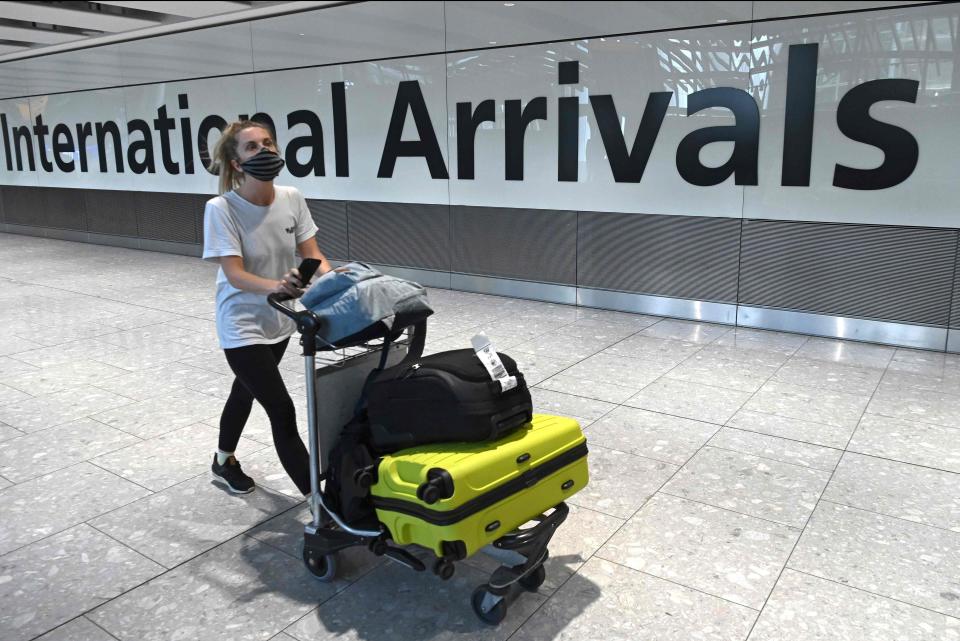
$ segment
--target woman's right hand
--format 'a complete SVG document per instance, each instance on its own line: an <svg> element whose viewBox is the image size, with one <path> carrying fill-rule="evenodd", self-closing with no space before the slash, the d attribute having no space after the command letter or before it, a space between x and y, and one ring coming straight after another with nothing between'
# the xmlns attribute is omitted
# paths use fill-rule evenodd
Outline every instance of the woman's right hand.
<svg viewBox="0 0 960 641"><path fill-rule="evenodd" d="M279 282L277 281L272 293L280 294L294 298L298 298L303 295L304 291L301 287L301 283L299 279L299 273L297 269L293 268L286 273Z"/></svg>

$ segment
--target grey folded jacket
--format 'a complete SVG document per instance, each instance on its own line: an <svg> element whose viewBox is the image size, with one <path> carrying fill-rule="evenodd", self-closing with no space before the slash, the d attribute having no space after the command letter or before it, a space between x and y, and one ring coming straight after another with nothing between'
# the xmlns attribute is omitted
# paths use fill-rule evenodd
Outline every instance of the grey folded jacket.
<svg viewBox="0 0 960 641"><path fill-rule="evenodd" d="M395 316L399 314L428 316L432 311L428 302L426 289L417 283L386 275L361 262L352 262L344 266L348 271L343 272L331 271L318 278L300 299L303 306L322 317L324 321L318 335L327 342L334 344L345 338L361 332L377 322L383 322L387 328L392 328Z"/></svg>

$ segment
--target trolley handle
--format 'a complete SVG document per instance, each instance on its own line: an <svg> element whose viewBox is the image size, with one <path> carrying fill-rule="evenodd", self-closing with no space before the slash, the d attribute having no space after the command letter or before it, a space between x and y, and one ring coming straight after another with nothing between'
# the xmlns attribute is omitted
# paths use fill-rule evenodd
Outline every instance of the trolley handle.
<svg viewBox="0 0 960 641"><path fill-rule="evenodd" d="M291 307L283 304L284 302L295 299L287 294L272 293L267 298L269 304L274 308L295 321L299 325L304 322L313 322L319 324L319 317L310 310L297 311Z"/></svg>
<svg viewBox="0 0 960 641"><path fill-rule="evenodd" d="M297 329L304 337L303 345L305 346L305 354L308 346L313 346L313 351L315 354L315 340L322 323L321 318L313 312L309 310L297 311L291 307L283 304L286 301L293 300L293 297L284 294L272 293L267 296L268 303L272 307L286 316L294 320L297 325Z"/></svg>
<svg viewBox="0 0 960 641"><path fill-rule="evenodd" d="M274 308L297 322L300 313L290 307L282 304L284 301L293 300L293 297L285 294L273 293L267 296L268 303Z"/></svg>

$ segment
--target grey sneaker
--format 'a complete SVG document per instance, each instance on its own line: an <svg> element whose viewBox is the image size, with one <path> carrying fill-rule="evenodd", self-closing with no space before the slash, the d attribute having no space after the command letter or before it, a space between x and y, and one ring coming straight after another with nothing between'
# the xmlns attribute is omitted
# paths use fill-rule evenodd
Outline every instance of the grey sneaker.
<svg viewBox="0 0 960 641"><path fill-rule="evenodd" d="M231 455L227 460L224 465L219 465L216 454L214 454L212 466L212 473L215 481L225 484L230 492L240 494L251 493L255 488L255 484L252 478L243 473L240 464L235 457Z"/></svg>

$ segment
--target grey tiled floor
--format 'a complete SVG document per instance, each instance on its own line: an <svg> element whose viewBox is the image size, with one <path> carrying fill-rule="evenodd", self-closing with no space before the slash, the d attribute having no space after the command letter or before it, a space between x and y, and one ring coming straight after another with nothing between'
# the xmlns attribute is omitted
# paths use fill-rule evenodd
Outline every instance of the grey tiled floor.
<svg viewBox="0 0 960 641"><path fill-rule="evenodd" d="M437 290L428 350L462 347L481 328L526 371L538 410L578 417L591 443L591 485L572 499L571 516L554 540L547 581L538 594L523 595L497 630L481 626L470 611L469 596L493 561L479 555L462 564L447 584L355 550L344 555L342 577L332 585L317 584L303 569L296 549L307 511L275 458L264 413L255 410L238 453L260 485L253 495L233 498L211 484L208 469L219 413L232 378L215 341L212 302L214 269L197 259L0 234L0 640L223 640L412 639L837 640L960 640L960 356L933 353ZM298 359L292 348L282 368L299 407L305 403Z"/></svg>

